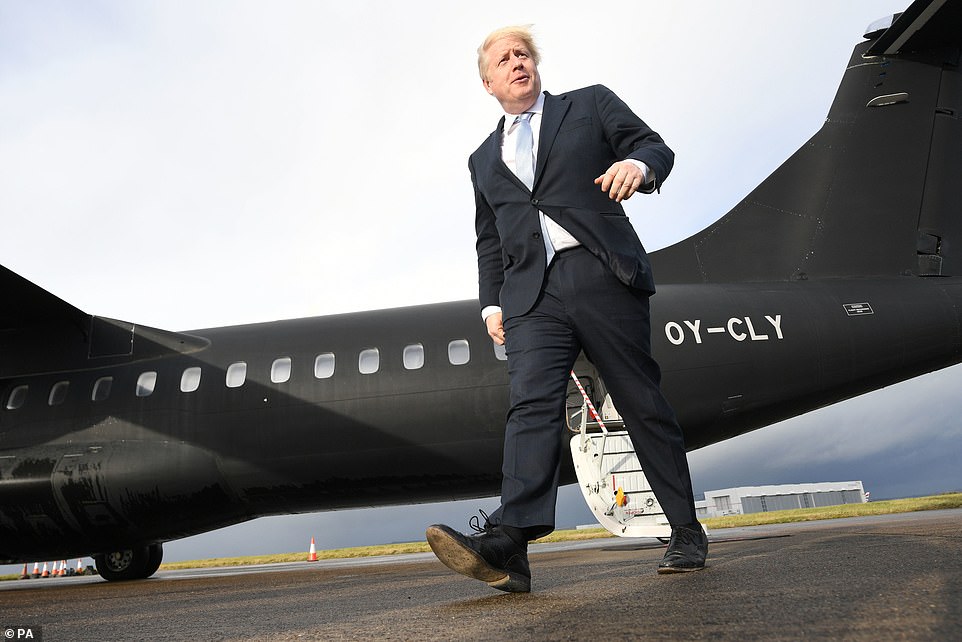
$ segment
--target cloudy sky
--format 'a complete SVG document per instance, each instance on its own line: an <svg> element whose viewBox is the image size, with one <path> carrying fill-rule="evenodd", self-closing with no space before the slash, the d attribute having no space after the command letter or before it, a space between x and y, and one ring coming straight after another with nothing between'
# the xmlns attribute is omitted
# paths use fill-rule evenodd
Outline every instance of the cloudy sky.
<svg viewBox="0 0 962 642"><path fill-rule="evenodd" d="M542 48L544 88L554 93L600 81L619 93L677 152L676 168L660 196L629 201L633 223L650 251L682 239L723 215L822 125L849 56L868 23L905 8L909 0L811 0L805 3L635 0L623 15L582 2L533 0L520 5L412 0L407 2L245 1L3 0L0 14L0 262L87 312L172 330L180 330L476 297L472 198L465 158L495 125L501 113L476 76L475 48L489 30L503 24L532 23ZM962 372L950 369L695 452L690 456L697 492L736 485L859 479L879 498L962 488L957 390ZM265 520L167 546L168 558L299 550L313 534L323 547L419 538L424 524L445 518L461 524L479 503L358 511ZM566 492L561 514L574 523L587 517L574 493Z"/></svg>

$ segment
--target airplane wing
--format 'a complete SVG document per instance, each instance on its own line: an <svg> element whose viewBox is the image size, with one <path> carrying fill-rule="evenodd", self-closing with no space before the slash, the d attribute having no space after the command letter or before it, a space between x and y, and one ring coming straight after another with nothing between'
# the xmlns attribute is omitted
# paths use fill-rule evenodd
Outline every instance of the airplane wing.
<svg viewBox="0 0 962 642"><path fill-rule="evenodd" d="M153 358L174 352L187 353L203 349L210 343L206 340L189 335L164 331L88 314L5 267L0 266L0 375L0 379L56 371L71 371L128 361Z"/></svg>
<svg viewBox="0 0 962 642"><path fill-rule="evenodd" d="M89 315L36 285L5 267L0 266L0 290L3 294L2 303L0 307L0 334L41 324L71 325L82 330L89 326Z"/></svg>
<svg viewBox="0 0 962 642"><path fill-rule="evenodd" d="M38 372L70 362L85 360L92 317L5 267L0 266L0 290L3 294L0 309L0 377L4 378Z"/></svg>

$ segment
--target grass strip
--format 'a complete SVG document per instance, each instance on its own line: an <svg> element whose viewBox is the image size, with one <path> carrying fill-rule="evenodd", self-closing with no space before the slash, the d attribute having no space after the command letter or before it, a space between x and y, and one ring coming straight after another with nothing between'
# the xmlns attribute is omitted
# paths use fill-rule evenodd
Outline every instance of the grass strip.
<svg viewBox="0 0 962 642"><path fill-rule="evenodd" d="M711 529L831 519L849 517L956 508L962 508L962 493L950 493L926 497L891 500L817 508L759 513L712 518L703 520L706 526ZM368 546L317 551L318 559L351 558L425 552L431 551L426 542L405 543ZM284 554L214 559L208 560L177 562L161 565L162 570L305 561L308 555L304 552ZM608 531L599 527L556 531L536 542L561 542L613 537Z"/></svg>
<svg viewBox="0 0 962 642"><path fill-rule="evenodd" d="M704 519L703 523L710 529L716 529L876 515L932 510L962 508L962 492L923 497L880 501L856 504L847 504L829 507L778 511L719 517ZM172 570L298 562L307 560L307 552L288 553L211 559L165 563L160 570ZM318 559L339 559L427 552L431 550L426 542L401 543L334 549L317 551ZM560 530L536 541L541 542L559 542L614 537L601 527L582 529ZM19 575L0 576L0 581L19 579Z"/></svg>

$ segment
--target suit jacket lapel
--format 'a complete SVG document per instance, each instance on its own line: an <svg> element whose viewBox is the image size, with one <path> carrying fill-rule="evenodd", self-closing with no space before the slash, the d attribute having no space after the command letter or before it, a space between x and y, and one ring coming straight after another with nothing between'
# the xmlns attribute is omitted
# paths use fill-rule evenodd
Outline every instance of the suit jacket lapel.
<svg viewBox="0 0 962 642"><path fill-rule="evenodd" d="M535 171L534 183L536 187L543 172L546 161L554 143L561 124L570 106L570 102L564 96L558 97L545 93L545 99L541 125ZM507 166L502 159L502 150L501 146L505 120L503 116L497 127L489 137L487 144L487 151L496 170L526 190L528 189Z"/></svg>
<svg viewBox="0 0 962 642"><path fill-rule="evenodd" d="M537 185L543 172L549 154L564 118L570 106L570 102L564 97L558 97L545 93L544 109L542 117L535 171L534 184Z"/></svg>
<svg viewBox="0 0 962 642"><path fill-rule="evenodd" d="M515 183L518 186L526 191L528 190L527 186L512 172L504 162L502 152L502 143L505 119L503 116L498 124L497 128L492 132L486 144L486 152L490 157L490 161L496 171Z"/></svg>

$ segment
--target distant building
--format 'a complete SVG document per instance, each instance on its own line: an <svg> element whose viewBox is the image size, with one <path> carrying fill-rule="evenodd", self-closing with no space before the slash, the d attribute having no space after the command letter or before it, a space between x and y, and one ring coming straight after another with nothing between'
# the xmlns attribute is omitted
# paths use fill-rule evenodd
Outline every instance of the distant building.
<svg viewBox="0 0 962 642"><path fill-rule="evenodd" d="M705 492L705 501L696 502L698 517L713 517L793 509L831 506L845 504L866 502L867 498L861 481L775 485L732 488Z"/></svg>

